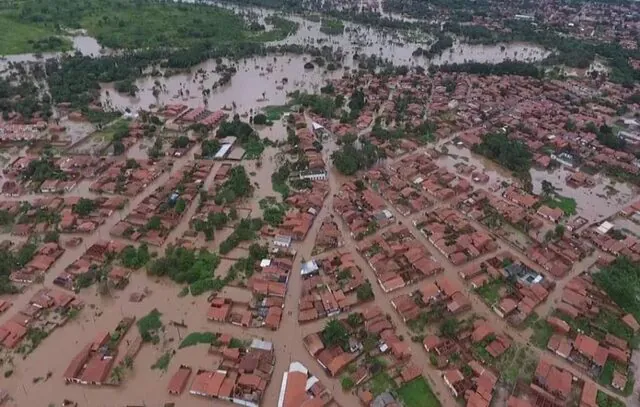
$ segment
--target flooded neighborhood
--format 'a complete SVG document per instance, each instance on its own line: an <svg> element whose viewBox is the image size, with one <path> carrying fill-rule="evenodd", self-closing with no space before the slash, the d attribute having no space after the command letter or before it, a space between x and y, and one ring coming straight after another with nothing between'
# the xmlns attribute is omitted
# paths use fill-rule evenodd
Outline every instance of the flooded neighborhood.
<svg viewBox="0 0 640 407"><path fill-rule="evenodd" d="M121 4L108 0L73 11L59 0L21 0L15 11L0 9L0 20L17 30L30 29L34 37L11 43L0 40L0 226L0 406L184 406L224 405L296 407L327 406L612 407L640 405L638 378L640 226L640 95L637 83L640 61L631 32L639 6L592 3L515 5L492 0L482 4L417 6L390 0L291 5L278 1Z"/></svg>

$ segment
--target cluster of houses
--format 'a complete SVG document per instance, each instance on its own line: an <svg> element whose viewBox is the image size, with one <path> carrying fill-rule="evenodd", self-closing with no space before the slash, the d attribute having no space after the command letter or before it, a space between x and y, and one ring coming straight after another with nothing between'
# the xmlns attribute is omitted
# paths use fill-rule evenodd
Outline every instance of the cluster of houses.
<svg viewBox="0 0 640 407"><path fill-rule="evenodd" d="M84 253L79 258L69 265L54 279L53 283L68 290L72 290L79 288L77 284L79 278L90 275L100 269L107 266L125 249L126 245L115 240L109 241L99 241L88 247ZM128 278L132 270L118 266L113 265L106 275L109 283L116 287L123 287L128 282ZM95 278L95 276L88 278L92 283Z"/></svg>
<svg viewBox="0 0 640 407"><path fill-rule="evenodd" d="M561 278L568 274L574 264L577 263L593 252L593 248L588 244L586 240L577 238L565 233L562 236L554 238L543 244L539 244L534 246L527 251L527 257L540 266L551 275L557 278Z"/></svg>
<svg viewBox="0 0 640 407"><path fill-rule="evenodd" d="M528 388L519 390L519 396L511 395L507 403L507 407L563 406L574 402L582 407L596 407L602 405L609 405L609 396L599 391L595 382L575 377L570 372L555 365L549 360L541 358L536 367L532 381Z"/></svg>
<svg viewBox="0 0 640 407"><path fill-rule="evenodd" d="M399 178L426 192L431 196L440 201L446 201L456 196L468 193L474 188L467 179L450 172L445 168L438 165L435 161L439 154L433 150L426 153L417 153L404 157L391 167L391 168Z"/></svg>
<svg viewBox="0 0 640 407"><path fill-rule="evenodd" d="M511 324L517 326L521 324L533 315L535 309L547 299L556 284L522 262L514 262L509 253L501 253L477 264L471 264L461 269L458 273L463 280L467 281L473 289L478 290L488 284L497 286L497 296L496 300L484 298L486 300L496 301L489 304L497 315L505 319Z"/></svg>
<svg viewBox="0 0 640 407"><path fill-rule="evenodd" d="M581 237L589 240L594 246L603 251L605 255L601 262L610 262L619 256L625 256L635 262L640 261L640 239L631 233L627 233L620 229L615 227L614 223L608 221L604 221L598 225L585 229L581 233Z"/></svg>
<svg viewBox="0 0 640 407"><path fill-rule="evenodd" d="M126 203L126 199L118 196L108 197L99 197L94 199L75 196L41 198L30 203L15 201L7 201L0 203L0 210L5 211L15 219L16 223L12 228L11 234L19 236L29 236L33 234L42 234L48 231L57 231L65 233L91 233L101 225L116 210L122 209Z"/></svg>
<svg viewBox="0 0 640 407"><path fill-rule="evenodd" d="M489 323L482 319L477 319L460 327L454 332L449 332L449 336L427 335L423 341L423 347L429 354L433 364L441 371L443 380L455 398L462 398L468 407L487 407L491 404L494 392L499 376L491 367L485 365L485 360L477 360L486 352L492 359L499 359L511 346L512 340L505 335L497 333Z"/></svg>
<svg viewBox="0 0 640 407"><path fill-rule="evenodd" d="M162 107L158 114L168 119L166 126L169 130L179 131L184 130L190 126L196 124L203 125L210 129L215 127L228 117L228 114L221 110L213 112L209 110L204 106L200 106L195 108L191 108L186 105L180 104L169 104Z"/></svg>
<svg viewBox="0 0 640 407"><path fill-rule="evenodd" d="M129 160L125 161L116 161L99 173L96 178L89 187L90 191L98 193L118 194L130 197L133 197L139 194L156 179L160 176L163 170L160 165L143 160Z"/></svg>
<svg viewBox="0 0 640 407"><path fill-rule="evenodd" d="M315 146L324 133L324 128L317 123L313 122L311 130L304 115L299 113L293 113L292 116L293 117L292 124L295 129L295 134L298 141L297 146L290 146L297 149L304 156L307 166L305 170L291 176L291 180L327 180L326 164L321 154Z"/></svg>
<svg viewBox="0 0 640 407"><path fill-rule="evenodd" d="M317 215L321 209L325 198L330 190L327 181L312 181L310 188L301 190L294 192L286 198L284 203L288 206L281 223L276 226L265 225L261 230L262 236L273 239L273 245L282 248L289 248L292 242L297 241L303 241L312 227ZM330 243L330 238L328 237L327 243Z"/></svg>
<svg viewBox="0 0 640 407"><path fill-rule="evenodd" d="M50 288L43 288L39 290L29 299L28 304L0 326L0 344L5 348L10 349L14 349L20 345L27 335L28 330L40 330L48 334L58 327L63 325L69 319L71 310L80 310L85 304L73 295ZM3 308L7 305L3 302Z"/></svg>
<svg viewBox="0 0 640 407"><path fill-rule="evenodd" d="M391 304L404 322L410 324L414 321L423 319L425 315L427 320L433 319L434 320L444 318L448 316L455 316L471 309L471 304L461 285L457 282L441 275L433 281L422 282L416 291L408 294L403 294L392 299Z"/></svg>
<svg viewBox="0 0 640 407"><path fill-rule="evenodd" d="M277 228L275 235L286 238L290 238L294 241L303 241L305 238L323 205L325 198L329 192L329 186L327 181L312 181L311 188L301 190L293 193L285 199L285 203L290 205L291 209L287 211L282 222Z"/></svg>
<svg viewBox="0 0 640 407"><path fill-rule="evenodd" d="M529 232L530 236L543 226L544 222L531 211L526 208L504 198L493 194L485 189L478 189L461 198L455 206L466 216L483 224L491 229L496 229L500 230L503 225L503 221Z"/></svg>
<svg viewBox="0 0 640 407"><path fill-rule="evenodd" d="M418 240L414 236L406 226L395 225L358 244L357 251L362 254L374 271L378 283L385 292L390 292L423 279L437 274L443 271L443 267L433 258L427 248Z"/></svg>
<svg viewBox="0 0 640 407"><path fill-rule="evenodd" d="M561 303L557 305L555 314L547 318L546 322L553 330L553 335L548 339L547 347L550 351L576 365L596 378L601 375L606 363L613 363L615 367L611 386L622 391L625 387L628 379L627 372L630 364L631 350L628 339L637 333L640 327L634 317L630 314L626 314L614 304L611 300L603 291L596 287L588 274L582 274L571 279L564 288L561 299ZM576 328L585 324L575 325L579 321L586 322L587 330ZM615 333L609 332L609 327L618 324ZM620 333L625 333L625 338L619 338Z"/></svg>
<svg viewBox="0 0 640 407"><path fill-rule="evenodd" d="M333 204L333 208L346 224L352 237L359 241L366 236L374 233L379 229L393 223L394 219L393 215L387 208L385 201L376 193L365 186L360 185L360 189L355 183L350 182L342 185L338 193L334 198Z"/></svg>
<svg viewBox="0 0 640 407"><path fill-rule="evenodd" d="M254 339L247 344L241 342L241 346L237 346L230 335L224 334L218 336L210 347L208 352L220 360L215 369L200 369L196 371L188 391L192 395L212 399L222 400L247 407L258 407L261 403L275 366L275 355L272 342ZM168 394L181 395L186 388L192 375L192 367L181 365L171 378L168 384Z"/></svg>
<svg viewBox="0 0 640 407"><path fill-rule="evenodd" d="M428 211L422 216L413 220L414 225L423 233L434 246L439 251L455 266L471 261L498 248L497 244L492 237L485 232L477 229L456 211L448 208L439 208L441 209Z"/></svg>
<svg viewBox="0 0 640 407"><path fill-rule="evenodd" d="M48 242L39 247L35 253L33 258L21 268L11 273L10 280L15 283L25 284L29 284L33 282L37 279L43 277L46 272L51 268L58 258L62 256L65 250L58 243L52 242Z"/></svg>
<svg viewBox="0 0 640 407"><path fill-rule="evenodd" d="M118 348L124 337L135 321L135 317L123 317L117 325L113 332L100 332L92 341L87 344L74 356L65 370L63 377L66 383L75 383L85 385L101 386L106 384L117 385L119 379L110 375L115 363L118 353ZM137 352L140 348L143 340L139 337L128 345L127 355L134 357Z"/></svg>
<svg viewBox="0 0 640 407"><path fill-rule="evenodd" d="M344 244L344 240L338 223L331 216L324 219L321 224L318 232L312 253L314 254L320 254L326 251L342 247Z"/></svg>
<svg viewBox="0 0 640 407"><path fill-rule="evenodd" d="M347 311L365 300L371 300L372 298L359 296L356 291L363 285L369 284L362 271L356 264L352 255L348 250L343 253L339 252L332 256L326 257L321 260L311 260L302 264L301 274L303 278L299 303L298 322L306 322L326 317L331 317Z"/></svg>
<svg viewBox="0 0 640 407"><path fill-rule="evenodd" d="M249 298L245 300L236 300L220 297L211 299L207 313L207 317L210 321L228 323L243 327L265 327L272 330L277 330L281 322L288 281L293 264L292 257L278 252L272 257L261 260L259 266L255 267L254 273L250 276L245 286L250 291Z"/></svg>
<svg viewBox="0 0 640 407"><path fill-rule="evenodd" d="M411 358L411 351L409 343L398 336L393 326L378 306L372 306L354 315L357 316L355 324L348 319L336 320L350 333L347 342L343 344L329 344L323 337L323 332L312 333L303 338L304 345L310 354L331 377L337 377L347 370L352 378L355 386L358 386L374 374L380 372L380 367L372 369L371 362L377 358L381 358L387 361L392 365L389 369L391 371L393 367L406 367ZM415 375L407 379L408 382L421 374L421 370L411 367ZM364 337L374 338L366 345L362 342ZM361 358L361 354L366 354L370 358ZM354 366L347 368L352 362Z"/></svg>
<svg viewBox="0 0 640 407"><path fill-rule="evenodd" d="M282 384L280 389L277 407L291 407L295 406L308 407L323 407L328 405L332 402L333 397L327 387L300 362L292 361L288 368L283 374Z"/></svg>
<svg viewBox="0 0 640 407"><path fill-rule="evenodd" d="M104 176L105 172L114 166L124 166L126 162L113 158L97 157L89 155L70 155L53 159L53 165L59 173L58 177L49 179L37 184L32 185L28 179L24 179L24 187L34 189L38 192L45 193L58 193L69 192L75 188L82 179L92 179ZM32 161L38 160L41 157L33 156L27 156L18 158L3 170L7 178L10 180L18 179L27 169Z"/></svg>
<svg viewBox="0 0 640 407"><path fill-rule="evenodd" d="M162 246L169 234L180 222L192 202L197 198L199 191L214 165L213 161L199 160L186 164L182 170L172 175L169 180L159 187L142 201L129 213L125 219L117 223L110 232L113 236L126 238L136 242L144 242L154 246Z"/></svg>
<svg viewBox="0 0 640 407"><path fill-rule="evenodd" d="M367 172L364 177L377 192L386 200L391 203L398 212L405 216L418 212L434 204L425 195L420 193L416 186L410 184L405 180L401 178L390 169L385 167L379 166Z"/></svg>

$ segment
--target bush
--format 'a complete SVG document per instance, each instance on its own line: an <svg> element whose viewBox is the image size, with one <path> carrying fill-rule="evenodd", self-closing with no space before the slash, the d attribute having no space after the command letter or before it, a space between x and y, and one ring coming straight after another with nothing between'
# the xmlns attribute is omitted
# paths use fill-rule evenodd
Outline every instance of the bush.
<svg viewBox="0 0 640 407"><path fill-rule="evenodd" d="M352 378L348 376L346 376L341 379L341 386L343 390L343 391L347 391L351 390L354 386L355 384Z"/></svg>
<svg viewBox="0 0 640 407"><path fill-rule="evenodd" d="M358 301L366 301L370 300L374 298L374 294L372 290L371 284L367 281L367 282L358 287L356 291Z"/></svg>
<svg viewBox="0 0 640 407"><path fill-rule="evenodd" d="M154 308L149 314L139 319L136 324L142 338L146 342L155 342L158 338L157 333L163 326L160 318L161 314L158 310Z"/></svg>
<svg viewBox="0 0 640 407"><path fill-rule="evenodd" d="M267 117L265 114L259 113L260 114L256 114L253 119L253 123L256 125L263 125L267 124Z"/></svg>
<svg viewBox="0 0 640 407"><path fill-rule="evenodd" d="M183 339L179 346L179 349L192 346L203 343L206 344L210 344L214 343L218 336L219 335L211 332L192 332Z"/></svg>

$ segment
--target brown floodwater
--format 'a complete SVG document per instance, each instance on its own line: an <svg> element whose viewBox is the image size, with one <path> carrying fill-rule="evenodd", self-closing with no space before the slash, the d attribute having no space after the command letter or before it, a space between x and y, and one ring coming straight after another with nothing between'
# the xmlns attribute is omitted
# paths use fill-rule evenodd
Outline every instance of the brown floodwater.
<svg viewBox="0 0 640 407"><path fill-rule="evenodd" d="M542 193L542 181L546 180L552 184L560 195L576 199L578 214L586 218L591 223L604 219L614 214L632 202L636 194L635 187L623 182L616 182L601 174L594 175L595 186L590 188L573 188L567 185L565 180L571 171L564 166L551 171L542 170L533 168L530 170L533 186L533 192L537 194ZM516 181L509 172L495 163L485 158L472 153L467 148L447 143L448 154L440 157L438 163L445 166L452 172L457 173L454 165L461 162L478 167L476 171L483 171L490 177L489 182L483 187L487 189L500 185L503 180L509 183ZM496 193L501 193L504 188L500 188Z"/></svg>

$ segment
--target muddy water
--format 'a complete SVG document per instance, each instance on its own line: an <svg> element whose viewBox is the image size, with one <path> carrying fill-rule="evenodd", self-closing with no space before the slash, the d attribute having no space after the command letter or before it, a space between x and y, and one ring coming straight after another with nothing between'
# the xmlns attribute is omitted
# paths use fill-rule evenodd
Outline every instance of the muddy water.
<svg viewBox="0 0 640 407"><path fill-rule="evenodd" d="M93 56L97 56L111 52L111 51L101 46L95 38L84 34L79 35L69 36L67 38L73 42L73 50L66 54L70 54L77 51L84 55ZM3 62L30 62L59 57L63 53L57 52L47 52L38 54L32 53L7 55L4 59L0 59L0 68L3 64Z"/></svg>
<svg viewBox="0 0 640 407"><path fill-rule="evenodd" d="M578 214L588 219L590 223L598 221L610 216L626 206L632 201L635 195L634 188L628 184L613 181L607 177L599 174L594 176L595 186L591 188L573 188L568 186L565 181L571 171L563 167L554 170L553 172L535 169L530 170L533 186L533 192L537 194L542 192L542 181L545 180L552 183L560 195L576 199L578 207ZM510 183L515 181L510 173L493 162L470 152L468 149L447 143L448 155L443 156L438 159L439 164L446 166L452 172L456 172L454 165L461 162L478 167L476 171L483 171L489 176L490 180L483 188L487 189L494 186L499 186L503 180ZM502 193L501 189L495 193Z"/></svg>
<svg viewBox="0 0 640 407"><path fill-rule="evenodd" d="M150 105L180 103L195 107L206 103L211 110L219 110L225 106L231 108L234 101L239 114L249 113L251 109L272 105L281 105L287 102L286 94L295 90L318 91L325 83L327 79L340 77L342 71L336 71L325 75L321 69L305 70L303 66L308 58L292 55L283 55L248 59L241 61L236 65L227 59L223 62L228 65L235 65L238 71L229 84L212 91L209 96L203 98L203 89L211 89L220 76L214 72L216 64L212 59L191 69L191 73L174 75L168 78L160 77L147 77L137 80L136 84L140 90L135 98L116 93L112 85L104 85L101 100L114 108L148 109ZM156 98L153 94L154 81L159 81L163 89ZM196 72L200 70L206 71L206 78ZM289 80L283 85L283 79Z"/></svg>
<svg viewBox="0 0 640 407"><path fill-rule="evenodd" d="M472 45L461 43L458 40L449 50L445 50L441 55L431 60L430 63L438 65L456 63L476 62L483 63L499 63L508 60L515 60L529 62L533 62L541 60L548 56L549 52L541 48L530 44L520 43L509 43L493 45Z"/></svg>
<svg viewBox="0 0 640 407"><path fill-rule="evenodd" d="M626 183L616 182L609 178L600 174L596 174L593 178L596 185L591 188L574 188L566 185L565 179L572 173L568 169L563 168L555 170L551 173L547 171L531 170L532 179L533 181L534 193L542 193L542 180L546 180L552 183L560 195L573 198L575 199L578 205L578 214L586 218L591 222L602 220L614 214L629 204L633 201L636 193L633 186Z"/></svg>
<svg viewBox="0 0 640 407"><path fill-rule="evenodd" d="M418 47L427 48L433 39L430 35L413 30L409 31L370 27L344 21L345 31L341 36L328 35L320 31L321 23L309 21L294 15L287 15L286 18L299 23L298 32L277 43L288 44L329 45L335 48L341 48L350 58L355 53L371 55L376 55L397 65L421 65L426 67L431 63L438 64L471 61L494 63L502 62L506 59L529 61L536 61L545 58L549 53L543 49L532 44L516 43L489 45L472 45L456 42L449 53L448 49L442 56L429 61L421 58L414 58L411 53ZM255 16L263 23L265 17L276 14L274 11L255 7L248 8L208 2L240 12L248 12ZM388 17L414 22L419 20L410 19L396 15L384 15Z"/></svg>

